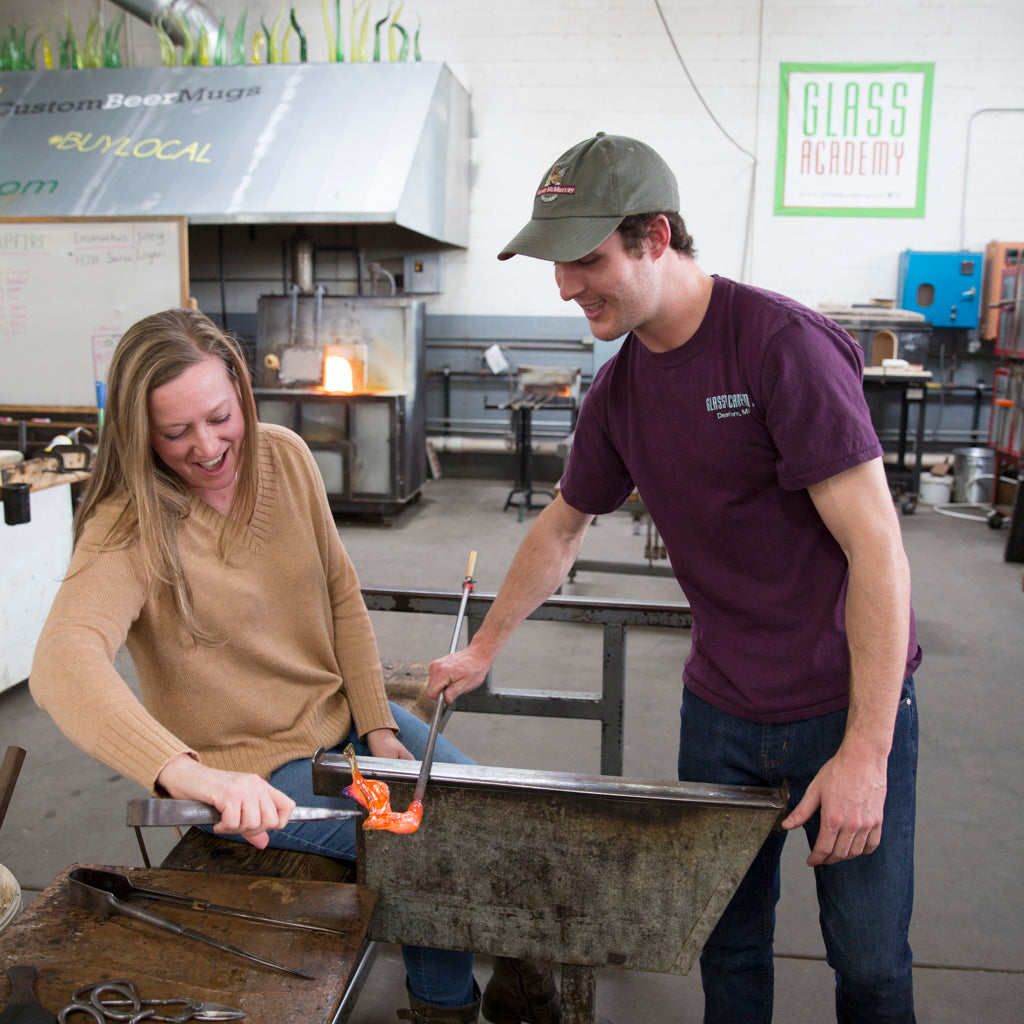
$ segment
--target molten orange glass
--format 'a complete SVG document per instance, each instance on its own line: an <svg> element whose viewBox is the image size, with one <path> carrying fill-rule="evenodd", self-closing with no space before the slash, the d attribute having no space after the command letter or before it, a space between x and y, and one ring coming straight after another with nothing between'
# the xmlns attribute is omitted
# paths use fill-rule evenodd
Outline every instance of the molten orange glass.
<svg viewBox="0 0 1024 1024"><path fill-rule="evenodd" d="M390 807L390 796L387 784L378 780L368 780L361 776L358 769L354 748L350 743L342 752L352 769L353 783L343 790L345 794L366 808L370 812L363 824L363 828L369 830L387 830L401 835L416 832L422 820L423 806L421 802L414 800L406 812L394 812Z"/></svg>

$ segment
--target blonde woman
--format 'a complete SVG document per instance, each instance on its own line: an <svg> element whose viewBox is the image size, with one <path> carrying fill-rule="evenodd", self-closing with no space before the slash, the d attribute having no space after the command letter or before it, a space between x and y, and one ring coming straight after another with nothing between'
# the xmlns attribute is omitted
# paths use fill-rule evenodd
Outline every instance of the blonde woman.
<svg viewBox="0 0 1024 1024"><path fill-rule="evenodd" d="M147 317L129 329L116 347L108 375L106 412L93 473L75 518L72 562L40 637L30 679L31 694L71 741L93 757L156 794L211 803L222 815L215 831L263 848L268 845L355 860L355 821L288 823L293 806L322 801L312 791L310 754L353 742L362 755L410 759L423 756L427 726L387 700L375 640L355 569L341 544L317 467L303 440L282 427L258 423L247 365L237 343L196 310L173 309ZM423 1024L473 1024L480 1006L471 953L407 947L404 952L412 1019ZM536 1015L522 986L503 985L500 1014L544 1024L557 1022L557 994L545 968L532 981L548 1015ZM114 655L126 644L138 677L141 701L115 670ZM437 760L470 763L457 749L440 737Z"/></svg>

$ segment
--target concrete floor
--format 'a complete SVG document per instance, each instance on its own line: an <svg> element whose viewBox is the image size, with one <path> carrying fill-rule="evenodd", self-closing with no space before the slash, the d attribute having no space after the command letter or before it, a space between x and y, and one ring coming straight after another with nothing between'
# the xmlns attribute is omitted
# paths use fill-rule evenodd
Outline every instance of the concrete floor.
<svg viewBox="0 0 1024 1024"><path fill-rule="evenodd" d="M921 507L901 520L914 575L914 602L926 659L917 676L921 731L916 903L911 936L915 956L918 1020L932 1024L1017 1024L1024 1004L1024 889L1019 878L1024 836L1024 729L1021 567L1002 561L1006 532ZM34 706L23 684L0 695L0 751L15 744L29 752L0 836L0 858L22 885L26 902L72 861L141 865L134 835L124 824L125 802L139 789L74 750ZM477 591L493 593L534 515L502 510L509 482L444 478L428 482L418 503L404 511L390 526L340 519L341 535L366 584L458 591L470 550L478 550ZM676 632L635 630L628 639L625 775L643 778L674 778L681 665L689 636ZM794 835L784 855L783 896L778 913L776 1021L815 1024L831 1019L832 977L823 960L812 882L803 841ZM481 763L587 773L599 771L597 724L456 713L445 734ZM592 689L601 664L601 634L592 627L531 623L520 630L496 664L495 682ZM605 970L597 974L598 1014L616 1024L698 1022L703 1008L697 969L685 978ZM449 649L452 623L437 616L373 613L383 657L425 661ZM353 1024L391 1024L402 1001L403 973L397 949L385 946L353 1015ZM580 573L565 594L675 601L682 597L673 581L639 575ZM581 557L642 563L644 539L628 515L603 517L588 534ZM172 833L149 829L147 839L154 862L174 843ZM477 975L482 985L489 976L488 958L479 957Z"/></svg>

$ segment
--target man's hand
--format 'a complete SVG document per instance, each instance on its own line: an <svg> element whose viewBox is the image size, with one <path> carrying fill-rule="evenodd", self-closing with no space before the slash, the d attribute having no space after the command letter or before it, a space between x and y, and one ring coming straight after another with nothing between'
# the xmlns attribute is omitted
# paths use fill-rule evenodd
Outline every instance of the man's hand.
<svg viewBox="0 0 1024 1024"><path fill-rule="evenodd" d="M444 698L449 705L453 703L458 695L470 691L483 683L492 663L488 659L477 655L471 643L469 647L431 662L429 669L428 694L435 699L443 692Z"/></svg>
<svg viewBox="0 0 1024 1024"><path fill-rule="evenodd" d="M156 781L171 798L197 800L213 805L222 817L213 830L220 834L240 834L255 847L262 849L269 844L268 830L285 828L295 804L294 800L272 786L265 780L254 774L231 772L207 766L183 752L169 760L161 770Z"/></svg>
<svg viewBox="0 0 1024 1024"><path fill-rule="evenodd" d="M878 847L881 837L884 804L887 786L886 761L854 755L841 745L835 756L825 763L811 782L803 798L782 823L782 827L788 830L803 826L820 807L820 824L818 837L806 863L812 867L823 864L833 864L872 852Z"/></svg>

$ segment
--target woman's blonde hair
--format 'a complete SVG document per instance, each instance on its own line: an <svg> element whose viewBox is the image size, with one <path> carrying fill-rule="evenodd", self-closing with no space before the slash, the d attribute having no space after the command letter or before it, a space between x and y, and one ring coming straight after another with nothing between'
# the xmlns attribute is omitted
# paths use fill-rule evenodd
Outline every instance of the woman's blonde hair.
<svg viewBox="0 0 1024 1024"><path fill-rule="evenodd" d="M105 411L94 467L75 517L74 542L79 542L85 525L105 499L124 501L124 508L99 549L110 550L136 544L150 583L158 581L170 587L186 628L197 640L213 644L220 639L208 635L195 618L191 593L181 565L176 537L177 529L188 512L191 496L181 479L166 466L151 447L149 400L152 392L210 356L220 360L234 384L244 421L244 434L240 448L238 474L232 501L219 541L219 557L224 558L245 527L254 506L258 479L257 456L257 412L247 364L238 342L197 311L180 308L157 313L140 320L126 331L114 351L108 373Z"/></svg>

